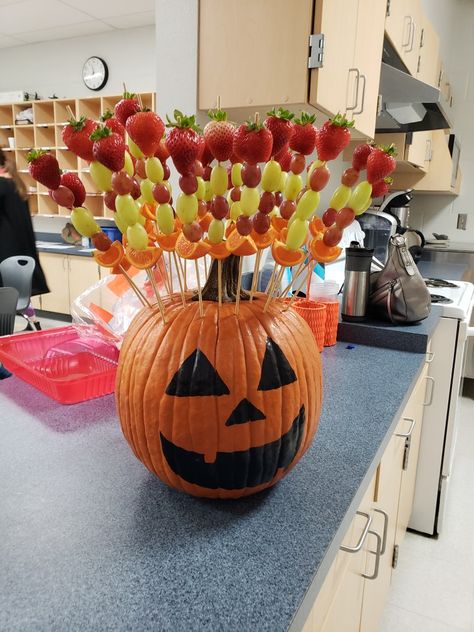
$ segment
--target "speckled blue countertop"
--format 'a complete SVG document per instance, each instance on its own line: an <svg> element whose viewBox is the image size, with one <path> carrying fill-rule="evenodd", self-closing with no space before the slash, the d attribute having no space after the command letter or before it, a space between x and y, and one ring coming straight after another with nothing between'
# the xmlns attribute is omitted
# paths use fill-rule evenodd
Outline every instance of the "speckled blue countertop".
<svg viewBox="0 0 474 632"><path fill-rule="evenodd" d="M82 631L233 631L246 632L300 630L311 603L319 589L425 360L422 354L359 346L349 350L344 342L323 352L325 394L320 426L313 445L293 471L273 489L240 501L221 502L198 500L168 489L136 460L122 436L115 413L113 395L68 408L60 406L13 377L0 382L0 629L11 632Z"/></svg>
<svg viewBox="0 0 474 632"><path fill-rule="evenodd" d="M71 255L76 256L91 257L93 249L78 246L62 244L59 247L52 241L51 246L41 245L37 243L37 251L61 255Z"/></svg>

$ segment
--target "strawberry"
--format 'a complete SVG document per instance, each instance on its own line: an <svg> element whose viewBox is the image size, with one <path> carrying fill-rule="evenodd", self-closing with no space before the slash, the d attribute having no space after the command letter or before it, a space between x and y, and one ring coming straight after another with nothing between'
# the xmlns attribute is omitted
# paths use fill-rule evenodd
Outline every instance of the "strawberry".
<svg viewBox="0 0 474 632"><path fill-rule="evenodd" d="M91 136L91 140L93 140L93 158L112 171L116 172L122 170L125 162L124 155L126 148L124 140L121 136L111 131L110 128L104 126L96 129Z"/></svg>
<svg viewBox="0 0 474 632"><path fill-rule="evenodd" d="M227 121L227 113L220 109L209 111L208 114L211 119L204 128L204 133L205 143L209 150L218 161L226 161L231 157L233 150L233 143L235 126L231 122Z"/></svg>
<svg viewBox="0 0 474 632"><path fill-rule="evenodd" d="M270 159L272 152L273 138L271 132L261 124L257 120L253 122L249 120L236 129L234 135L233 151L238 156L240 160L249 164L255 164L261 162L265 162Z"/></svg>
<svg viewBox="0 0 474 632"><path fill-rule="evenodd" d="M393 179L389 177L385 177L385 178L379 181L375 182L372 186L372 192L371 197L374 198L385 196L389 192L389 188L393 181Z"/></svg>
<svg viewBox="0 0 474 632"><path fill-rule="evenodd" d="M178 110L174 110L174 115L175 119L173 122L167 115L167 127L173 128L169 132L166 139L166 145L176 169L182 176L193 171L194 164L199 155L201 142L198 132L199 128L196 123L194 115L190 116L186 116Z"/></svg>
<svg viewBox="0 0 474 632"><path fill-rule="evenodd" d="M100 121L102 122L114 132L120 135L125 139L125 127L113 116L113 112L108 108L100 117Z"/></svg>
<svg viewBox="0 0 474 632"><path fill-rule="evenodd" d="M323 124L317 133L316 144L318 159L324 161L335 159L347 145L350 141L350 128L354 125L353 121L349 122L344 115L338 114Z"/></svg>
<svg viewBox="0 0 474 632"><path fill-rule="evenodd" d="M293 133L293 125L292 121L294 114L280 107L276 110L274 107L270 112L267 112L267 118L264 123L265 127L270 130L273 138L273 142L272 155L275 156L277 154L288 144Z"/></svg>
<svg viewBox="0 0 474 632"><path fill-rule="evenodd" d="M285 145L278 153L274 155L275 160L280 164L282 170L287 172L290 170L290 166L292 157L292 153L291 152L288 145Z"/></svg>
<svg viewBox="0 0 474 632"><path fill-rule="evenodd" d="M115 117L124 127L128 118L128 117L136 113L140 110L139 102L134 93L130 93L126 91L123 94L123 98L115 105L114 110Z"/></svg>
<svg viewBox="0 0 474 632"><path fill-rule="evenodd" d="M145 156L149 157L154 155L155 151L159 148L165 129L164 121L155 113L149 110L144 110L132 115L127 119L125 127L128 134L131 139L139 148Z"/></svg>
<svg viewBox="0 0 474 632"><path fill-rule="evenodd" d="M200 154L198 158L204 166L208 165L214 160L214 156L212 153L204 136L202 138L203 141L201 145ZM232 163L232 154L230 159ZM235 161L238 162L238 159Z"/></svg>
<svg viewBox="0 0 474 632"><path fill-rule="evenodd" d="M162 138L155 152L154 156L160 159L160 161L164 164L170 155L168 150L166 146L166 142L164 138Z"/></svg>
<svg viewBox="0 0 474 632"><path fill-rule="evenodd" d="M367 159L373 149L372 145L368 143L363 143L358 145L354 149L352 159L352 166L359 171L366 170Z"/></svg>
<svg viewBox="0 0 474 632"><path fill-rule="evenodd" d="M71 172L61 174L61 185L66 187L73 193L74 197L74 207L81 207L84 203L86 195L85 187L80 179L76 174Z"/></svg>
<svg viewBox="0 0 474 632"><path fill-rule="evenodd" d="M316 142L317 129L314 127L315 115L311 115L306 112L302 111L300 117L294 121L293 129L293 133L290 139L289 144L290 148L296 152L305 155L311 154L314 150Z"/></svg>
<svg viewBox="0 0 474 632"><path fill-rule="evenodd" d="M84 117L81 117L77 120L72 117L62 131L62 138L64 143L67 148L79 157L89 162L93 160L92 149L93 143L90 139L90 136L97 127L97 123Z"/></svg>
<svg viewBox="0 0 474 632"><path fill-rule="evenodd" d="M367 160L367 179L369 183L374 184L380 180L382 180L396 169L396 159L392 156L396 155L396 151L395 146L392 144L385 147L377 147L371 152Z"/></svg>
<svg viewBox="0 0 474 632"><path fill-rule="evenodd" d="M29 164L29 173L35 180L49 189L54 190L58 189L61 183L61 173L57 159L52 155L40 150L32 150L27 155L27 160Z"/></svg>

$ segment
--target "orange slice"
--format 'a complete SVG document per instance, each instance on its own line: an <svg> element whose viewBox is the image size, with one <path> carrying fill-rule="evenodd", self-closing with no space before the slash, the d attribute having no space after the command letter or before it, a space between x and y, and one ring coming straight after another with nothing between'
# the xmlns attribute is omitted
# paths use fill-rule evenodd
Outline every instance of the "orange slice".
<svg viewBox="0 0 474 632"><path fill-rule="evenodd" d="M168 252L175 250L177 240L181 233L178 229L176 231L168 235L161 233L157 235L156 240L160 247L164 250Z"/></svg>
<svg viewBox="0 0 474 632"><path fill-rule="evenodd" d="M313 216L309 224L309 229L313 237L321 238L322 234L328 229L324 224L321 218L317 216Z"/></svg>
<svg viewBox="0 0 474 632"><path fill-rule="evenodd" d="M220 260L227 258L232 253L227 249L225 240L217 244L211 244L206 237L205 241L210 247L209 255L213 258Z"/></svg>
<svg viewBox="0 0 474 632"><path fill-rule="evenodd" d="M140 212L142 216L146 218L148 220L155 221L156 205L155 205L148 203L144 203L140 208Z"/></svg>
<svg viewBox="0 0 474 632"><path fill-rule="evenodd" d="M210 245L207 243L201 240L197 242L191 242L187 240L185 236L181 233L177 239L175 249L177 254L181 257L185 259L197 259L209 253L210 249Z"/></svg>
<svg viewBox="0 0 474 632"><path fill-rule="evenodd" d="M280 265L285 267L289 267L297 265L304 261L306 254L302 249L294 250L290 250L283 242L276 240L272 246L272 255L275 261Z"/></svg>
<svg viewBox="0 0 474 632"><path fill-rule="evenodd" d="M232 221L228 221L226 226L225 229L225 237L228 238L235 228L235 222Z"/></svg>
<svg viewBox="0 0 474 632"><path fill-rule="evenodd" d="M309 249L314 260L320 263L329 263L337 259L340 255L342 251L342 247L336 246L330 247L325 245L322 239L313 239L310 243Z"/></svg>
<svg viewBox="0 0 474 632"><path fill-rule="evenodd" d="M131 265L125 256L124 256L120 263L115 265L111 270L111 273L115 275L121 274L122 272L123 271L119 268L123 268L126 272L127 271L131 268ZM109 290L110 288L110 283L109 285Z"/></svg>
<svg viewBox="0 0 474 632"><path fill-rule="evenodd" d="M204 232L207 232L209 228L210 222L214 219L211 213L208 213L199 219L199 224Z"/></svg>
<svg viewBox="0 0 474 632"><path fill-rule="evenodd" d="M227 249L233 254L239 256L247 256L255 254L257 251L257 247L253 239L249 236L243 236L238 233L237 229L234 229L227 239L226 244Z"/></svg>
<svg viewBox="0 0 474 632"><path fill-rule="evenodd" d="M284 243L286 243L286 241L288 233L288 227L284 227L280 232L279 236L279 240L283 242Z"/></svg>
<svg viewBox="0 0 474 632"><path fill-rule="evenodd" d="M271 245L277 237L277 232L271 225L269 229L266 233L262 234L256 233L253 229L251 236L256 245L259 250L263 250Z"/></svg>
<svg viewBox="0 0 474 632"><path fill-rule="evenodd" d="M94 258L100 266L109 268L113 268L119 264L123 258L124 254L122 243L119 241L114 241L111 245L108 250L104 251L96 250L93 253Z"/></svg>
<svg viewBox="0 0 474 632"><path fill-rule="evenodd" d="M139 269L152 268L157 262L163 253L160 247L149 247L143 250L137 250L127 246L126 252L126 256L130 264Z"/></svg>
<svg viewBox="0 0 474 632"><path fill-rule="evenodd" d="M277 215L274 215L271 219L271 225L279 232L284 228L286 228L288 224L288 220L285 219Z"/></svg>

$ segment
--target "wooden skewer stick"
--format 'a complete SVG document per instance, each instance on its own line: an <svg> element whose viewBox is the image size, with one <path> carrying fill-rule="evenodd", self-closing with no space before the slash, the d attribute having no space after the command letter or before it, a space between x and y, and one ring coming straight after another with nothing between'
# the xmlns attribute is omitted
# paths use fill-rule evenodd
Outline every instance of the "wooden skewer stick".
<svg viewBox="0 0 474 632"><path fill-rule="evenodd" d="M195 265L196 277L197 281L198 289L199 307L200 317L203 317L204 315L202 296L201 285L200 281L199 268L197 259L194 260Z"/></svg>
<svg viewBox="0 0 474 632"><path fill-rule="evenodd" d="M70 118L71 119L75 119L75 116L70 106L68 105L67 104L66 109L68 114Z"/></svg>
<svg viewBox="0 0 474 632"><path fill-rule="evenodd" d="M275 265L274 273L272 274L273 280L268 292L268 296L264 306L264 312L266 312L273 296L276 287L279 279L281 282L281 278L283 274L284 268L283 266L280 266L280 269L276 275L276 271L279 265Z"/></svg>
<svg viewBox="0 0 474 632"><path fill-rule="evenodd" d="M208 276L208 268L207 259L207 255L204 255L203 259L204 259L205 278L206 280L207 282Z"/></svg>
<svg viewBox="0 0 474 632"><path fill-rule="evenodd" d="M140 110L143 110L143 104L142 99L140 94L138 92L137 97L137 98L140 108Z"/></svg>
<svg viewBox="0 0 474 632"><path fill-rule="evenodd" d="M304 284L308 282L312 273L314 265L314 261L311 257L307 264L308 274L305 276L304 274L302 281L294 292L283 311L287 311L291 306L297 295L302 288Z"/></svg>
<svg viewBox="0 0 474 632"><path fill-rule="evenodd" d="M303 261L299 266L293 276L291 281L281 293L279 298L284 298L295 282L307 264L307 262Z"/></svg>
<svg viewBox="0 0 474 632"><path fill-rule="evenodd" d="M167 322L165 314L165 309L160 295L157 287L153 272L150 268L146 268L146 272L149 280L151 284L156 297L159 308L163 319L163 323L166 324Z"/></svg>
<svg viewBox="0 0 474 632"><path fill-rule="evenodd" d="M180 269L177 259L177 255L174 251L172 252L174 260L177 273L178 280L180 288L180 291L183 307L185 306L185 299L183 285L181 276Z"/></svg>
<svg viewBox="0 0 474 632"><path fill-rule="evenodd" d="M256 256L253 274L251 290L250 295L250 302L252 301L258 285L259 275L260 261L262 253L262 250L258 250Z"/></svg>
<svg viewBox="0 0 474 632"><path fill-rule="evenodd" d="M185 258L183 264L184 270L183 275L184 283L184 287L185 293L188 289L187 282L187 261Z"/></svg>
<svg viewBox="0 0 474 632"><path fill-rule="evenodd" d="M172 295L174 292L173 280L172 267L172 260L171 251L169 251L168 254L168 267L170 282L170 289Z"/></svg>
<svg viewBox="0 0 474 632"><path fill-rule="evenodd" d="M222 305L222 261L220 258L217 263L218 271L218 304L220 308Z"/></svg>
<svg viewBox="0 0 474 632"><path fill-rule="evenodd" d="M273 269L272 274L265 290L265 293L268 293L271 287L273 287L273 283L277 267L277 264L274 264L274 268Z"/></svg>
<svg viewBox="0 0 474 632"><path fill-rule="evenodd" d="M242 274L243 258L241 255L239 263L238 278L236 296L235 314L238 316L239 315L240 307L240 296L241 288Z"/></svg>
<svg viewBox="0 0 474 632"><path fill-rule="evenodd" d="M127 280L130 286L137 296L140 301L144 307L153 308L149 302L139 289L135 283L121 264L119 264L119 268L121 272Z"/></svg>

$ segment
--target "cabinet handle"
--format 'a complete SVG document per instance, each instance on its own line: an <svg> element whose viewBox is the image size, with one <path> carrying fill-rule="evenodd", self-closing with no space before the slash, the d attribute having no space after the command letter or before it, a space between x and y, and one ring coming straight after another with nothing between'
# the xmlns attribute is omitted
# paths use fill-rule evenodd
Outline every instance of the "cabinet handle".
<svg viewBox="0 0 474 632"><path fill-rule="evenodd" d="M373 573L370 575L363 573L362 577L369 580L374 580L378 577L381 553L382 545L382 540L379 534L374 531L369 531L370 534L376 537L377 542L377 546L375 551L368 551L371 553L375 554L376 558L375 559L375 564Z"/></svg>
<svg viewBox="0 0 474 632"><path fill-rule="evenodd" d="M364 512L356 511L356 514L366 518L366 523L363 530L360 538L358 542L354 547L350 547L342 545L340 546L340 550L350 553L357 553L362 548L366 538L369 531L369 528L372 522L372 517L368 514Z"/></svg>
<svg viewBox="0 0 474 632"><path fill-rule="evenodd" d="M413 418L403 417L403 420L408 421L410 422L410 426L408 431L405 433L396 433L396 435L395 436L403 438L408 439L410 438L414 429L416 422L417 421Z"/></svg>
<svg viewBox="0 0 474 632"><path fill-rule="evenodd" d="M432 159L432 141L431 139L427 139L426 142L425 161L426 161L430 162Z"/></svg>
<svg viewBox="0 0 474 632"><path fill-rule="evenodd" d="M363 113L364 107L365 97L366 81L366 77L364 74L360 73L360 77L362 80L362 91L361 104L359 109L354 111L353 113L354 115Z"/></svg>
<svg viewBox="0 0 474 632"><path fill-rule="evenodd" d="M426 403L426 400L423 405L425 406L429 406L432 404L434 391L435 383L435 381L433 377L429 376L425 376L425 379L430 381L431 383L431 387L429 399Z"/></svg>
<svg viewBox="0 0 474 632"><path fill-rule="evenodd" d="M360 72L358 68L349 68L348 72L350 77L350 72L355 72L356 76L355 93L355 101L353 105L351 106L347 106L346 104L346 112L349 111L355 110L357 106L358 102L359 86L360 76Z"/></svg>
<svg viewBox="0 0 474 632"><path fill-rule="evenodd" d="M374 509L374 513L375 512L382 514L384 518L384 524L382 538L382 543L381 548L380 555L384 555L386 548L387 537L388 527L389 517L387 513L383 510L379 509Z"/></svg>
<svg viewBox="0 0 474 632"><path fill-rule="evenodd" d="M410 18L411 21L410 26L410 39L409 48L406 49L407 54L408 53L412 52L414 43L415 27L416 27L415 23L411 17Z"/></svg>
<svg viewBox="0 0 474 632"><path fill-rule="evenodd" d="M430 364L433 362L435 355L435 353L433 352L426 352L426 358L425 362L429 364Z"/></svg>
<svg viewBox="0 0 474 632"><path fill-rule="evenodd" d="M406 43L402 41L402 48L409 46L410 41L411 31L412 18L410 15L406 15L405 17L404 15L404 32L405 30L405 26L407 23L407 19L408 21L408 28L407 32L408 36Z"/></svg>

